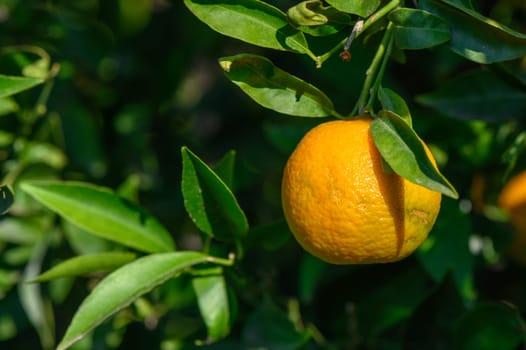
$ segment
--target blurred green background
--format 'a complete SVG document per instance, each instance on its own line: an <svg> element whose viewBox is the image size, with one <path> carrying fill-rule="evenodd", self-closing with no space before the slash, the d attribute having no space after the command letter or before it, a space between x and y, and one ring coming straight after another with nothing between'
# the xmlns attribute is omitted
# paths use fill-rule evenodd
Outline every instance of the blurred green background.
<svg viewBox="0 0 526 350"><path fill-rule="evenodd" d="M526 311L526 269L505 255L512 233L505 215L495 206L497 195L508 177L526 168L523 133L526 119L526 58L482 68L443 48L407 52L389 65L384 85L397 91L409 103L416 131L433 149L442 170L459 191L460 201L444 199L442 212L431 236L416 254L396 264L349 267L325 265L301 250L284 225L280 202L281 168L300 137L315 124L326 120L286 117L258 106L224 77L216 59L243 52L263 54L278 66L325 90L342 113L349 112L360 91L365 72L379 39L374 36L353 45L351 62L341 62L336 56L318 70L307 57L260 49L220 35L196 19L180 1L149 0L67 1L0 0L0 74L26 75L28 67L38 73L60 67L54 80L0 102L0 176L16 190L16 199L9 213L0 217L0 349L50 349L55 338L60 338L78 305L98 278L57 281L29 287L20 282L31 267L44 269L73 255L112 249L108 242L93 238L54 218L39 213L32 201L16 189L22 179L54 178L85 181L117 189L143 204L173 233L180 249L201 249L200 234L185 213L181 193L181 148L184 144L212 166L230 150L236 150L235 193L252 227L242 263L230 275L229 284L236 309L231 336L208 349L452 349L523 349L526 330L522 317ZM135 305L99 327L88 340L75 346L79 349L186 349L207 335L184 277L174 280L144 300L144 308ZM522 0L473 1L479 11L519 31L526 32L526 6ZM337 43L346 33L313 41L319 52ZM431 110L414 97L438 90L444 96L426 95L437 104ZM504 98L480 110L480 102L489 97L484 88ZM163 305L162 319L148 318L155 304ZM275 0L269 2L284 10L296 2Z"/></svg>

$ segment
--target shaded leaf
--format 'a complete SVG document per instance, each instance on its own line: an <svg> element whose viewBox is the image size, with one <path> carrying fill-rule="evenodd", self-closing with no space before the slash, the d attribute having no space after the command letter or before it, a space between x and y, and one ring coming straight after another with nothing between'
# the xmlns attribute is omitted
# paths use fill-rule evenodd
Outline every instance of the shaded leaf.
<svg viewBox="0 0 526 350"><path fill-rule="evenodd" d="M263 302L255 310L248 318L243 329L242 336L245 342L252 348L264 348L269 349L292 350L301 348L310 338L309 332L297 330L292 322L283 311L273 304L269 298L265 298Z"/></svg>
<svg viewBox="0 0 526 350"><path fill-rule="evenodd" d="M29 282L42 282L63 277L82 275L97 272L106 272L115 270L117 268L134 260L137 255L129 252L107 252L105 253L81 255L67 260L56 265Z"/></svg>
<svg viewBox="0 0 526 350"><path fill-rule="evenodd" d="M432 47L443 43L451 39L451 34L448 23L440 18L426 11L416 9L404 8L400 8L393 11L389 14L389 20L393 22L394 26L394 35L395 41L398 47L404 49L420 49Z"/></svg>
<svg viewBox="0 0 526 350"><path fill-rule="evenodd" d="M393 326L410 317L414 311L427 296L431 293L433 288L424 272L418 268L413 267L404 269L400 271L395 270L383 278L381 288L371 288L369 292L365 293L363 299L358 300L356 312L359 322L358 326L360 331L367 339L373 338ZM406 288L409 284L412 288ZM402 289L405 293L399 293Z"/></svg>
<svg viewBox="0 0 526 350"><path fill-rule="evenodd" d="M406 329L418 329L418 332L406 332L405 337L405 349L454 349L452 342L452 330L456 321L465 310L463 302L451 278L446 278L433 292L429 297L424 300L412 314L406 325Z"/></svg>
<svg viewBox="0 0 526 350"><path fill-rule="evenodd" d="M464 73L446 82L435 91L417 96L416 100L423 105L434 108L447 115L461 119L473 119L491 121L503 121L513 119L525 118L526 102L526 91L519 89L498 77L490 71L479 69Z"/></svg>
<svg viewBox="0 0 526 350"><path fill-rule="evenodd" d="M0 75L0 98L3 98L24 91L44 82L44 79L38 78Z"/></svg>
<svg viewBox="0 0 526 350"><path fill-rule="evenodd" d="M526 327L517 309L511 305L502 303L492 303L486 302L478 305L473 309L467 312L461 317L456 325L454 334L455 344L457 349L465 349L490 350L494 349L509 350L517 349L526 334Z"/></svg>
<svg viewBox="0 0 526 350"><path fill-rule="evenodd" d="M74 224L96 235L145 252L161 252L174 250L174 243L168 231L152 216L142 208L116 195L107 189L78 182L71 182L37 181L21 183L21 188L43 204Z"/></svg>
<svg viewBox="0 0 526 350"><path fill-rule="evenodd" d="M275 251L285 245L292 236L292 234L285 219L281 219L270 223L254 227L249 232L250 239L249 243L253 245L258 249L263 249L269 251Z"/></svg>
<svg viewBox="0 0 526 350"><path fill-rule="evenodd" d="M457 2L446 0L421 0L419 3L421 8L438 16L447 21L450 25L452 36L449 46L456 53L474 62L486 64L509 60L521 57L526 55L526 35L512 30L495 21L481 15L477 12Z"/></svg>
<svg viewBox="0 0 526 350"><path fill-rule="evenodd" d="M235 164L236 158L236 150L229 150L223 157L223 158L216 163L213 169L216 174L221 178L228 188L233 189L234 177Z"/></svg>
<svg viewBox="0 0 526 350"><path fill-rule="evenodd" d="M225 282L223 274L216 274L197 276L192 279L193 286L197 299L201 315L205 322L208 333L207 343L214 342L223 338L230 332L230 316L228 296Z"/></svg>
<svg viewBox="0 0 526 350"><path fill-rule="evenodd" d="M199 252L175 252L149 255L138 259L116 270L102 280L81 304L68 327L65 334L56 350L64 350L82 338L106 319L130 304L139 297L193 265L208 261L209 257Z"/></svg>
<svg viewBox="0 0 526 350"><path fill-rule="evenodd" d="M301 259L298 278L298 288L299 298L302 303L309 304L313 302L318 285L320 281L327 272L327 263L310 254L305 253Z"/></svg>
<svg viewBox="0 0 526 350"><path fill-rule="evenodd" d="M250 54L241 54L236 56L224 57L218 61L230 80L237 85L255 101L265 107L286 114L305 117L324 117L335 114L331 100L320 90L300 79L276 67L271 61L264 57Z"/></svg>
<svg viewBox="0 0 526 350"><path fill-rule="evenodd" d="M4 185L0 187L0 215L5 213L10 207L13 204L14 200L14 196L12 192L9 188L8 186Z"/></svg>
<svg viewBox="0 0 526 350"><path fill-rule="evenodd" d="M193 221L200 230L209 235L221 240L233 240L244 236L248 230L248 222L233 193L217 174L212 171L208 166L186 147L181 148L183 163L182 188L185 208Z"/></svg>
<svg viewBox="0 0 526 350"><path fill-rule="evenodd" d="M448 181L432 164L427 155L422 142L408 124L399 117L388 111L381 111L378 118L373 121L370 128L373 139L375 144L383 158L396 173L414 183L442 193L453 198L458 198L458 194L455 189Z"/></svg>
<svg viewBox="0 0 526 350"><path fill-rule="evenodd" d="M404 120L412 128L412 120L410 112L408 107L404 99L392 90L387 88L380 87L378 91L378 97L381 103L383 109L390 111L394 113Z"/></svg>
<svg viewBox="0 0 526 350"><path fill-rule="evenodd" d="M422 265L434 280L438 283L442 282L449 272L451 273L459 294L468 300L473 297L471 288L473 283L472 279L475 265L475 258L469 249L469 241L472 230L470 219L468 215L461 212L457 202L448 199L444 199L441 204L441 209L436 222L430 234L426 240L417 251L417 256ZM444 260L444 252L448 251L448 258Z"/></svg>
<svg viewBox="0 0 526 350"><path fill-rule="evenodd" d="M290 26L284 13L278 9L262 1L252 0L184 0L185 4L193 14L217 32L256 45L268 48L303 53L308 53L312 56L303 33Z"/></svg>
<svg viewBox="0 0 526 350"><path fill-rule="evenodd" d="M327 2L335 8L343 12L357 15L361 17L367 17L373 13L377 9L380 4L381 0L369 0L365 1L361 0L327 0Z"/></svg>

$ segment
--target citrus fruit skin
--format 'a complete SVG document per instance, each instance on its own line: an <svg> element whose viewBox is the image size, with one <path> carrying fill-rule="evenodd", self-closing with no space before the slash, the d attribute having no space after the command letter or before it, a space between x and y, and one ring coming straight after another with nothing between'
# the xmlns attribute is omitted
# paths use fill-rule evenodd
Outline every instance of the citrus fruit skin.
<svg viewBox="0 0 526 350"><path fill-rule="evenodd" d="M410 182L396 174L384 172L381 156L375 146L370 131L371 119L362 118L348 121L333 121L320 124L305 135L289 158L285 167L282 182L282 204L286 220L297 241L305 250L327 262L335 264L358 264L394 262L408 256L425 240L435 221L440 209L441 194ZM436 166L435 162L426 146L428 154Z"/></svg>
<svg viewBox="0 0 526 350"><path fill-rule="evenodd" d="M509 253L510 257L526 266L526 171L524 171L511 178L509 182L503 188L499 196L498 202L499 206L509 212L514 233L515 233L514 237L510 245Z"/></svg>

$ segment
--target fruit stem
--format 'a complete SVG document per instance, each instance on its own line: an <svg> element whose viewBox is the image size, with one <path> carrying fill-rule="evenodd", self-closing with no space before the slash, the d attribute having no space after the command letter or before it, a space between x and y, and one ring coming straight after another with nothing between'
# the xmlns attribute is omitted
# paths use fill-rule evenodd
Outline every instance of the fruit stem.
<svg viewBox="0 0 526 350"><path fill-rule="evenodd" d="M378 89L381 85L387 64L389 60L392 49L394 38L392 34L393 22L389 22L386 31L386 36L388 36L387 43L383 57L381 65L377 74L376 73L376 78L370 90L370 95L367 104L363 109L372 111L374 102L377 96ZM389 31L391 34L388 34Z"/></svg>
<svg viewBox="0 0 526 350"><path fill-rule="evenodd" d="M360 31L356 32L354 38L357 38L362 33L367 30L370 26L377 22L384 17L393 10L401 4L401 0L392 0L369 17L363 22L363 26ZM335 46L331 49L322 55L318 56L316 60L317 68L320 68L323 63L337 52L341 50L345 45L348 40L347 36Z"/></svg>
<svg viewBox="0 0 526 350"><path fill-rule="evenodd" d="M372 110L367 109L371 108L374 101L375 92L378 86L374 86L378 83L381 82L385 68L386 63L388 59L388 51L390 51L392 40L392 30L393 26L391 22L389 22L381 42L373 59L369 67L366 72L366 76L360 95L356 104L348 117L356 116L356 113L362 114L364 113L375 114ZM370 94L371 98L366 105L367 98Z"/></svg>

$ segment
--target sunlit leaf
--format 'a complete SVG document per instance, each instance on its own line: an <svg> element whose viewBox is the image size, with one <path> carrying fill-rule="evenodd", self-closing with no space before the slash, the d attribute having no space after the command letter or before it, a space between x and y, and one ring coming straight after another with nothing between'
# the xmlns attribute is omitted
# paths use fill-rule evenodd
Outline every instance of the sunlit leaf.
<svg viewBox="0 0 526 350"><path fill-rule="evenodd" d="M416 100L423 105L434 108L447 115L462 119L494 121L504 121L512 119L519 119L526 118L526 91L517 87L498 77L490 71L479 69L461 74L448 81L444 82L439 88L432 92L417 96Z"/></svg>
<svg viewBox="0 0 526 350"><path fill-rule="evenodd" d="M230 327L230 317L228 297L225 281L222 274L212 274L210 275L197 276L192 279L193 287L196 295L201 315L205 322L208 333L207 343L214 342L224 337L229 333Z"/></svg>
<svg viewBox="0 0 526 350"><path fill-rule="evenodd" d="M248 222L233 193L217 174L212 171L206 164L187 148L183 147L181 151L183 160L182 190L184 199L184 204L188 213L198 228L207 234L221 240L233 240L241 237L245 235L248 229Z"/></svg>
<svg viewBox="0 0 526 350"><path fill-rule="evenodd" d="M422 142L408 124L399 117L394 114L387 111L381 111L378 118L375 118L370 128L373 139L375 144L383 158L392 169L399 175L414 183L442 193L453 198L458 198L458 194L455 189L443 175L433 166L426 153Z"/></svg>
<svg viewBox="0 0 526 350"><path fill-rule="evenodd" d="M278 9L262 1L254 0L184 0L185 4L195 16L219 33L263 47L301 53L311 53L303 33L290 26L284 13Z"/></svg>
<svg viewBox="0 0 526 350"><path fill-rule="evenodd" d="M377 9L380 4L381 0L369 0L365 1L361 0L327 0L327 2L335 8L343 12L357 15L361 17L367 17L373 13Z"/></svg>
<svg viewBox="0 0 526 350"><path fill-rule="evenodd" d="M107 189L77 182L45 182L26 182L21 184L21 188L43 204L74 224L94 234L102 237L145 252L163 252L173 250L175 246L170 235L162 225L152 216L143 209L132 203L116 195Z"/></svg>
<svg viewBox="0 0 526 350"><path fill-rule="evenodd" d="M432 47L443 43L451 39L451 34L448 23L440 18L428 12L422 10L406 8L399 8L389 14L389 20L394 23L394 35L395 41L398 47L404 49L420 49Z"/></svg>
<svg viewBox="0 0 526 350"><path fill-rule="evenodd" d="M286 114L305 117L323 117L335 114L331 100L320 90L300 79L276 67L271 61L264 57L250 54L241 54L236 56L224 57L218 61L230 80L237 85L256 102L265 107Z"/></svg>
<svg viewBox="0 0 526 350"><path fill-rule="evenodd" d="M12 76L0 75L0 98L3 98L24 91L44 82L44 79L39 78L23 77Z"/></svg>
<svg viewBox="0 0 526 350"><path fill-rule="evenodd" d="M383 109L390 111L396 114L405 121L410 126L412 126L412 120L409 108L403 98L396 93L392 90L387 88L380 87L378 91L378 97L381 103Z"/></svg>
<svg viewBox="0 0 526 350"><path fill-rule="evenodd" d="M90 254L77 256L62 262L54 266L29 282L42 282L63 277L83 275L88 273L113 271L117 268L134 260L137 254L126 252L105 252L107 253Z"/></svg>
<svg viewBox="0 0 526 350"><path fill-rule="evenodd" d="M451 29L452 36L449 45L453 51L462 56L475 62L486 64L509 60L521 57L526 55L526 35L512 30L497 22L483 16L477 12L455 1L447 0L421 0L419 3L421 8L438 16L447 21Z"/></svg>
<svg viewBox="0 0 526 350"><path fill-rule="evenodd" d="M153 254L136 260L116 270L102 280L81 304L68 327L65 334L56 350L64 350L82 338L106 319L130 304L139 297L193 265L206 262L209 257L197 252L170 252L172 253Z"/></svg>

